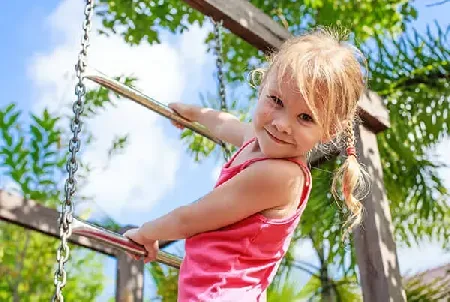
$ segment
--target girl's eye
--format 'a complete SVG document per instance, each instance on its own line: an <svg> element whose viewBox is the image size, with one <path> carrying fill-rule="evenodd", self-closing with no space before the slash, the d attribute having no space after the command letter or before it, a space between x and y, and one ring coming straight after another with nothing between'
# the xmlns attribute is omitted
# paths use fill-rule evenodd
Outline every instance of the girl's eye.
<svg viewBox="0 0 450 302"><path fill-rule="evenodd" d="M314 122L313 118L309 115L305 113L303 113L298 116L298 117L300 121L310 122Z"/></svg>
<svg viewBox="0 0 450 302"><path fill-rule="evenodd" d="M267 97L271 99L277 106L279 106L283 107L283 103L281 99L276 96L272 95L267 95Z"/></svg>

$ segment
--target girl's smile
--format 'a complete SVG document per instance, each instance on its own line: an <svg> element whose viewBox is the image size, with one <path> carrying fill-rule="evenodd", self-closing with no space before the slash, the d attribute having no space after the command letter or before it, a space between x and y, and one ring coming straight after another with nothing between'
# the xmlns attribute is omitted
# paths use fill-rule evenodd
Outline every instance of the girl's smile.
<svg viewBox="0 0 450 302"><path fill-rule="evenodd" d="M283 145L287 144L291 144L292 146L292 143L288 142L277 137L277 135L271 133L271 131L270 131L266 128L264 128L264 129L269 137L274 141L279 144L283 144Z"/></svg>

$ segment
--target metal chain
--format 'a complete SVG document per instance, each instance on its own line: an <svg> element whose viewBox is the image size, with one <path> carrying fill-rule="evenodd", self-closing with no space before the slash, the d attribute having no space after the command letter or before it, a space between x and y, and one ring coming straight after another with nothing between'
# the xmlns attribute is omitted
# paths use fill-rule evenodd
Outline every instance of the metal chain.
<svg viewBox="0 0 450 302"><path fill-rule="evenodd" d="M54 284L56 288L52 301L64 301L62 290L66 284L66 272L63 265L69 260L69 252L68 239L71 234L71 225L74 207L73 208L72 197L76 190L76 185L75 174L78 168L78 164L76 158L76 154L80 148L81 142L78 136L82 128L82 123L80 119L83 112L83 98L86 92L86 88L83 82L83 75L86 65L87 50L89 46L89 35L91 27L91 22L93 11L93 4L94 0L86 0L86 4L84 12L85 18L83 25L83 34L81 44L81 50L78 56L78 60L75 69L78 81L75 87L76 100L73 104L74 117L71 123L71 129L73 136L69 143L69 158L66 164L66 169L68 173L68 177L65 183L65 199L62 205L62 212L59 218L60 244L58 248L56 257L58 265L54 275Z"/></svg>
<svg viewBox="0 0 450 302"><path fill-rule="evenodd" d="M215 48L216 62L216 66L218 74L218 90L220 98L220 104L221 110L227 110L226 102L225 85L224 81L223 74L222 43L222 34L221 36L222 21L213 21L214 27Z"/></svg>
<svg viewBox="0 0 450 302"><path fill-rule="evenodd" d="M221 31L222 27L222 21L213 21L214 29L215 51L216 61L216 65L218 76L218 92L220 99L220 109L223 111L227 111L226 94L224 78L223 73L223 64L222 35ZM224 142L222 145L222 147L224 158L227 161L231 155L231 152Z"/></svg>

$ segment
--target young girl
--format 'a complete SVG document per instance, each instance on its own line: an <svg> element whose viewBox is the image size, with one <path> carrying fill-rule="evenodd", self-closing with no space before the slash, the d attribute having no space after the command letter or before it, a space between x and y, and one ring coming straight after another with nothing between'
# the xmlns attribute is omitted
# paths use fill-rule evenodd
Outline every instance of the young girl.
<svg viewBox="0 0 450 302"><path fill-rule="evenodd" d="M193 301L266 301L266 292L290 243L294 231L306 206L312 184L311 175L306 163L308 153L315 147L330 141L343 133L347 139L347 158L342 170L343 197L352 215L353 224L358 222L362 205L352 196L361 172L355 154L352 121L355 115L358 101L364 89L364 81L357 51L341 42L331 34L322 30L288 40L271 59L269 67L262 75L257 106L251 124L243 123L231 114L180 103L170 104L171 108L189 120L201 123L218 138L239 148L232 158L225 164L214 189L208 194L194 203L176 209L164 216L127 232L125 236L145 246L148 252L145 262L155 260L158 249L158 240L186 239L184 259L179 274L178 301L184 302Z"/></svg>

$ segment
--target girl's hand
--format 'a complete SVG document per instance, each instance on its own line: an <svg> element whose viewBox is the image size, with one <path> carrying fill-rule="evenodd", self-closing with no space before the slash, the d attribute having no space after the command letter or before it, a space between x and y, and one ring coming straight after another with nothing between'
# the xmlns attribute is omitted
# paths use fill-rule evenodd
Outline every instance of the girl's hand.
<svg viewBox="0 0 450 302"><path fill-rule="evenodd" d="M158 240L147 239L140 233L139 228L135 228L127 231L123 234L126 237L130 239L136 243L141 245L144 246L145 250L147 251L147 255L144 259L144 263L146 263L157 260L156 259L156 257L159 250L159 245ZM140 260L139 256L128 253L127 254L135 260Z"/></svg>
<svg viewBox="0 0 450 302"><path fill-rule="evenodd" d="M193 110L192 106L186 104L180 103L169 103L168 106L170 108L177 114L189 121L193 121ZM176 127L180 129L184 129L184 126L174 121L170 122Z"/></svg>

